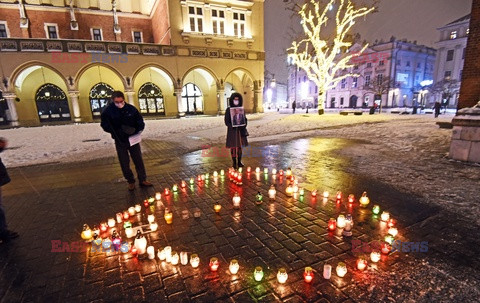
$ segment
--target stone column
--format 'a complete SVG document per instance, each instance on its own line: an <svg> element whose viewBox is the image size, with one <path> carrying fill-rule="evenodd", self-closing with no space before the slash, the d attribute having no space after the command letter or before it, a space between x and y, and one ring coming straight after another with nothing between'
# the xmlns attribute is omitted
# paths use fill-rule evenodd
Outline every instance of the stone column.
<svg viewBox="0 0 480 303"><path fill-rule="evenodd" d="M17 126L19 125L18 116L16 108L15 101L16 95L14 94L4 93L4 95L3 95L7 102L9 112L10 124L13 126Z"/></svg>
<svg viewBox="0 0 480 303"><path fill-rule="evenodd" d="M254 81L254 106L253 111L254 113L263 112L263 96L261 84L261 81Z"/></svg>
<svg viewBox="0 0 480 303"><path fill-rule="evenodd" d="M224 89L218 89L217 92L217 101L218 115L222 115L225 113L226 107L225 93Z"/></svg>
<svg viewBox="0 0 480 303"><path fill-rule="evenodd" d="M137 107L138 107L135 101L134 94L135 96L135 92L133 91L126 91L125 94L127 98L126 102Z"/></svg>
<svg viewBox="0 0 480 303"><path fill-rule="evenodd" d="M79 104L79 99L78 101L79 96L79 92L77 91L69 91L69 95L71 102L72 105L74 122L81 122L81 116Z"/></svg>
<svg viewBox="0 0 480 303"><path fill-rule="evenodd" d="M182 117L185 116L185 112L183 112L182 105L182 88L178 88L174 90L176 97L177 101L178 117Z"/></svg>

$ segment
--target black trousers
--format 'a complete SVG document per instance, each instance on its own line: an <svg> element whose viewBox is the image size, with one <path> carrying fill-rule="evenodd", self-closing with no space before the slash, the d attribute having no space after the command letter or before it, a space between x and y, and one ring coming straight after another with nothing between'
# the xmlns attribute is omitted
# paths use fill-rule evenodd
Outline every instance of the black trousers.
<svg viewBox="0 0 480 303"><path fill-rule="evenodd" d="M143 161L141 152L140 143L130 146L117 142L115 142L116 149L123 175L128 182L129 183L135 183L134 175L130 167L130 157L131 157L136 169L138 181L142 182L146 180L146 174L145 167Z"/></svg>

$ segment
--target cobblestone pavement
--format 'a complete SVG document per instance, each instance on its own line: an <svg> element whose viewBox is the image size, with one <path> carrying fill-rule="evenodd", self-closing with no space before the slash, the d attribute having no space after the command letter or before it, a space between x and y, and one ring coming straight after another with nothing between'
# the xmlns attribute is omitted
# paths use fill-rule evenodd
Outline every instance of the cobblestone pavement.
<svg viewBox="0 0 480 303"><path fill-rule="evenodd" d="M9 225L22 236L9 244L0 244L0 302L362 302L479 302L480 245L477 226L457 215L423 204L418 196L406 194L366 176L356 175L350 171L351 159L338 155L338 150L360 142L330 138L295 139L281 144L254 145L244 159L245 164L252 167L286 168L290 166L306 191L305 197L290 198L285 195L286 178L273 180L271 175L244 174L244 184L240 187L225 179L215 182L211 177L214 170L228 169L229 157L202 157L202 151L190 151L170 143L147 141L146 167L155 189L137 189L132 193L128 192L115 158L72 164L53 164L10 169L12 181L3 191ZM72 242L80 240L81 227L85 223L93 226L138 203L164 188L207 172L211 174L208 182L198 182L177 194L171 194L133 218L133 225L145 224L149 213L154 213L159 226L158 231L146 234L148 242L157 249L168 245L178 252L197 253L201 259L199 268L181 265L174 266L158 259L151 260L117 252L52 252L52 241ZM352 250L352 241L371 242L385 237L386 229L371 212L371 204L378 204L398 221L399 241L428 241L428 252L396 252L382 257L379 263L370 262L366 272L357 271L355 261L360 253ZM354 222L353 237L346 237L327 231L327 223L330 217L336 218L341 213L352 213ZM313 189L344 192L343 203L337 204L334 200L312 199L310 193ZM346 194L353 193L358 198L365 189L372 201L366 209L360 208L357 201L351 208L346 201ZM227 271L229 260L238 259L241 267L238 275L232 276ZM314 268L315 277L311 285L302 281L305 266ZM342 279L336 275L335 268L339 261L347 262L348 273ZM287 268L288 281L281 285L275 280L279 267ZM208 260L216 256L220 261L220 269L215 274L208 270ZM273 203L267 199L267 191L273 182L277 187L277 199ZM265 275L261 282L254 282L253 269L262 265ZM243 199L240 209L233 209L231 199L237 190ZM331 280L322 279L324 263L332 264L333 269ZM167 225L163 217L165 206L173 212L173 224ZM256 205L255 196L258 191L264 194L264 203ZM213 210L214 202L219 202L223 207L218 215ZM445 246L446 238L450 244L453 236L455 245Z"/></svg>

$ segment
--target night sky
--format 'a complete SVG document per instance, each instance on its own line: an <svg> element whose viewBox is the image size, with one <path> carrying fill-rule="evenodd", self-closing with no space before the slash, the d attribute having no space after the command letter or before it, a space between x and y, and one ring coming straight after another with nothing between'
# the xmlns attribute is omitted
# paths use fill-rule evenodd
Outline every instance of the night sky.
<svg viewBox="0 0 480 303"><path fill-rule="evenodd" d="M362 39L366 39L370 43L382 39L388 41L392 35L399 39L405 38L411 41L417 40L417 43L434 47L440 35L436 29L470 13L472 0L383 0L379 7L379 12L368 15L363 22L363 18L353 27L353 31L361 33ZM302 31L297 19L291 18L292 11L286 10L282 0L265 0L265 35L266 71L275 74L276 80L281 83L286 83L287 76L285 48L290 47L292 39L291 29L294 25L298 31Z"/></svg>

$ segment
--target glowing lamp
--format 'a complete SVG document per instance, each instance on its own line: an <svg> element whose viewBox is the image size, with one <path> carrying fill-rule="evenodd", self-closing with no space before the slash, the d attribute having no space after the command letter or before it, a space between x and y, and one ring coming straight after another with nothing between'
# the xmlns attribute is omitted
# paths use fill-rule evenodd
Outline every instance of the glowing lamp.
<svg viewBox="0 0 480 303"><path fill-rule="evenodd" d="M152 260L153 259L155 258L155 251L153 246L148 246L147 249L148 259Z"/></svg>
<svg viewBox="0 0 480 303"><path fill-rule="evenodd" d="M132 223L129 221L125 221L123 225L124 229L129 228L133 227L132 226Z"/></svg>
<svg viewBox="0 0 480 303"><path fill-rule="evenodd" d="M218 172L216 171L213 172L213 177L216 178L218 177Z"/></svg>
<svg viewBox="0 0 480 303"><path fill-rule="evenodd" d="M273 168L272 171L272 175L276 175L277 173L277 169Z"/></svg>
<svg viewBox="0 0 480 303"><path fill-rule="evenodd" d="M330 218L328 222L328 230L330 231L334 231L336 228L336 220L334 218Z"/></svg>
<svg viewBox="0 0 480 303"><path fill-rule="evenodd" d="M164 191L165 196L168 196L170 194L170 190L167 188L165 188Z"/></svg>
<svg viewBox="0 0 480 303"><path fill-rule="evenodd" d="M260 281L263 279L264 273L262 267L258 266L256 268L255 266L254 273L254 277L255 281L259 282Z"/></svg>
<svg viewBox="0 0 480 303"><path fill-rule="evenodd" d="M280 268L278 271L277 275L277 279L280 284L284 284L287 280L288 279L288 275L285 268Z"/></svg>
<svg viewBox="0 0 480 303"><path fill-rule="evenodd" d="M340 228L344 228L346 224L345 218L344 215L339 215L337 219L337 227Z"/></svg>
<svg viewBox="0 0 480 303"><path fill-rule="evenodd" d="M149 197L147 200L149 205L151 205L155 202L155 198L153 197Z"/></svg>
<svg viewBox="0 0 480 303"><path fill-rule="evenodd" d="M197 181L200 182L202 181L202 176L200 175L197 176Z"/></svg>
<svg viewBox="0 0 480 303"><path fill-rule="evenodd" d="M140 204L136 204L135 207L135 212L138 213L141 211L141 205Z"/></svg>
<svg viewBox="0 0 480 303"><path fill-rule="evenodd" d="M361 271L363 271L367 266L367 261L364 257L360 257L360 259L359 257L356 263L357 265L357 269Z"/></svg>
<svg viewBox="0 0 480 303"><path fill-rule="evenodd" d="M264 168L264 174L268 174L269 173L269 169L268 168Z"/></svg>
<svg viewBox="0 0 480 303"><path fill-rule="evenodd" d="M292 171L290 167L288 169L287 167L286 174L287 177L291 177L292 175Z"/></svg>
<svg viewBox="0 0 480 303"><path fill-rule="evenodd" d="M149 214L147 218L149 223L153 223L155 220L155 216L153 214Z"/></svg>
<svg viewBox="0 0 480 303"><path fill-rule="evenodd" d="M361 205L361 206L366 207L370 202L369 198L367 197L367 193L365 192L364 191L360 199L359 200L359 201Z"/></svg>
<svg viewBox="0 0 480 303"><path fill-rule="evenodd" d="M156 222L152 222L151 224L150 222L150 227L151 231L157 231L158 228L158 224Z"/></svg>
<svg viewBox="0 0 480 303"><path fill-rule="evenodd" d="M394 237L397 236L398 233L398 229L394 227L390 227L388 230L388 234L389 234Z"/></svg>
<svg viewBox="0 0 480 303"><path fill-rule="evenodd" d="M311 280L312 282L314 276L313 269L310 267L305 267L305 270L303 275L304 277L304 281L307 283L311 283Z"/></svg>
<svg viewBox="0 0 480 303"><path fill-rule="evenodd" d="M283 176L284 175L284 171L282 170L280 170L279 173L280 176Z"/></svg>
<svg viewBox="0 0 480 303"><path fill-rule="evenodd" d="M381 246L381 251L383 254L387 254L390 253L391 249L391 248L390 244L386 243L382 243Z"/></svg>
<svg viewBox="0 0 480 303"><path fill-rule="evenodd" d="M370 257L371 261L375 263L379 262L381 254L377 251L373 251L372 253L371 251Z"/></svg>
<svg viewBox="0 0 480 303"><path fill-rule="evenodd" d="M355 199L354 195L353 194L349 194L348 199L348 203L354 203Z"/></svg>
<svg viewBox="0 0 480 303"><path fill-rule="evenodd" d="M239 208L240 207L240 203L241 199L237 192L236 192L233 198L232 199L233 205L235 208Z"/></svg>
<svg viewBox="0 0 480 303"><path fill-rule="evenodd" d="M391 245L394 241L394 237L391 235L387 235L384 239L386 243L387 243Z"/></svg>
<svg viewBox="0 0 480 303"><path fill-rule="evenodd" d="M230 273L233 275L237 274L239 270L239 264L237 260L236 259L232 259L230 263L229 268Z"/></svg>
<svg viewBox="0 0 480 303"><path fill-rule="evenodd" d="M131 254L134 256L136 256L138 253L137 248L134 246L132 246L130 250Z"/></svg>
<svg viewBox="0 0 480 303"><path fill-rule="evenodd" d="M188 263L188 253L186 252L180 252L180 263L183 265L187 265Z"/></svg>
<svg viewBox="0 0 480 303"><path fill-rule="evenodd" d="M339 200L343 199L342 198L342 192L340 191L338 191L336 195L336 199Z"/></svg>
<svg viewBox="0 0 480 303"><path fill-rule="evenodd" d="M271 185L271 186L268 192L269 197L271 200L275 200L276 196L276 190L274 186L275 185Z"/></svg>
<svg viewBox="0 0 480 303"><path fill-rule="evenodd" d="M135 248L136 246L137 252L140 256L141 255L145 254L146 250L147 242L146 238L141 234L140 230L137 230L137 234L134 243Z"/></svg>
<svg viewBox="0 0 480 303"><path fill-rule="evenodd" d="M164 261L166 259L166 255L165 250L161 249L163 250L158 249L157 256L160 259L158 260Z"/></svg>
<svg viewBox="0 0 480 303"><path fill-rule="evenodd" d="M260 168L258 167L256 167L255 171L256 173L260 173Z"/></svg>
<svg viewBox="0 0 480 303"><path fill-rule="evenodd" d="M166 211L164 215L164 218L167 224L172 224L173 218L173 213L169 212Z"/></svg>
<svg viewBox="0 0 480 303"><path fill-rule="evenodd" d="M345 276L347 272L347 268L345 263L343 262L339 262L336 268L336 272L339 277L343 277Z"/></svg>
<svg viewBox="0 0 480 303"><path fill-rule="evenodd" d="M247 173L251 173L251 167L247 167Z"/></svg>
<svg viewBox="0 0 480 303"><path fill-rule="evenodd" d="M129 207L128 210L129 215L131 216L135 215L135 208L133 207Z"/></svg>
<svg viewBox="0 0 480 303"><path fill-rule="evenodd" d="M379 205L374 205L372 211L373 214L378 215L380 213L380 209Z"/></svg>
<svg viewBox="0 0 480 303"><path fill-rule="evenodd" d="M219 262L218 258L214 257L213 256L210 260L209 265L211 271L215 272L217 271L219 266Z"/></svg>
<svg viewBox="0 0 480 303"><path fill-rule="evenodd" d="M224 172L223 168L220 172L220 175L223 176L224 176Z"/></svg>
<svg viewBox="0 0 480 303"><path fill-rule="evenodd" d="M323 193L323 197L326 198L330 197L329 196L329 192L328 191L324 191Z"/></svg>
<svg viewBox="0 0 480 303"><path fill-rule="evenodd" d="M243 184L242 179L243 179L242 174L239 173L237 177L236 182L238 185L242 185Z"/></svg>
<svg viewBox="0 0 480 303"><path fill-rule="evenodd" d="M387 212L386 211L382 212L381 216L381 220L385 222L387 222L389 220L390 216L391 215Z"/></svg>
<svg viewBox="0 0 480 303"><path fill-rule="evenodd" d="M190 258L190 263L192 267L193 268L197 268L199 266L200 260L200 259L197 254L192 254Z"/></svg>
<svg viewBox="0 0 480 303"><path fill-rule="evenodd" d="M330 279L331 277L331 272L332 268L331 265L328 264L324 264L323 277L326 279Z"/></svg>
<svg viewBox="0 0 480 303"><path fill-rule="evenodd" d="M145 208L148 208L149 207L149 203L147 199L145 199L143 205L144 203Z"/></svg>
<svg viewBox="0 0 480 303"><path fill-rule="evenodd" d="M195 181L194 182L194 178L190 178L189 182L192 186L193 185Z"/></svg>
<svg viewBox="0 0 480 303"><path fill-rule="evenodd" d="M171 264L174 265L178 265L179 261L179 256L177 252L176 251L172 251L171 254Z"/></svg>
<svg viewBox="0 0 480 303"><path fill-rule="evenodd" d="M121 213L117 213L116 216L116 222L118 223L122 223L123 221L123 214Z"/></svg>
<svg viewBox="0 0 480 303"><path fill-rule="evenodd" d="M238 170L239 173L242 173L243 172L243 168L241 167L239 167ZM208 175L208 174L207 173L207 175Z"/></svg>
<svg viewBox="0 0 480 303"><path fill-rule="evenodd" d="M124 211L123 214L123 220L128 220L130 216L128 211Z"/></svg>
<svg viewBox="0 0 480 303"><path fill-rule="evenodd" d="M217 204L214 205L214 211L218 214L220 211L222 207L221 205L217 203Z"/></svg>
<svg viewBox="0 0 480 303"><path fill-rule="evenodd" d="M304 196L304 192L305 193L303 188L299 188L299 192L300 196Z"/></svg>
<svg viewBox="0 0 480 303"><path fill-rule="evenodd" d="M256 204L258 205L262 203L263 201L263 196L259 191L256 196Z"/></svg>
<svg viewBox="0 0 480 303"><path fill-rule="evenodd" d="M91 240L92 236L92 231L88 225L84 223L81 235L81 238L87 241Z"/></svg>
<svg viewBox="0 0 480 303"><path fill-rule="evenodd" d="M293 195L294 189L292 185L288 185L286 189L286 194L289 198L290 197Z"/></svg>
<svg viewBox="0 0 480 303"><path fill-rule="evenodd" d="M155 195L155 200L159 201L160 199L161 201L161 193L160 192L156 192Z"/></svg>
<svg viewBox="0 0 480 303"><path fill-rule="evenodd" d="M184 188L188 185L186 183L183 179L181 182L181 187Z"/></svg>
<svg viewBox="0 0 480 303"><path fill-rule="evenodd" d="M104 222L100 224L100 228L101 232L105 232L108 228L108 227L107 223Z"/></svg>
<svg viewBox="0 0 480 303"><path fill-rule="evenodd" d="M125 229L125 233L127 238L131 238L135 236L135 233L132 227L129 227Z"/></svg>
<svg viewBox="0 0 480 303"><path fill-rule="evenodd" d="M111 218L109 218L108 221L108 226L111 228L115 226L116 224L115 219Z"/></svg>

